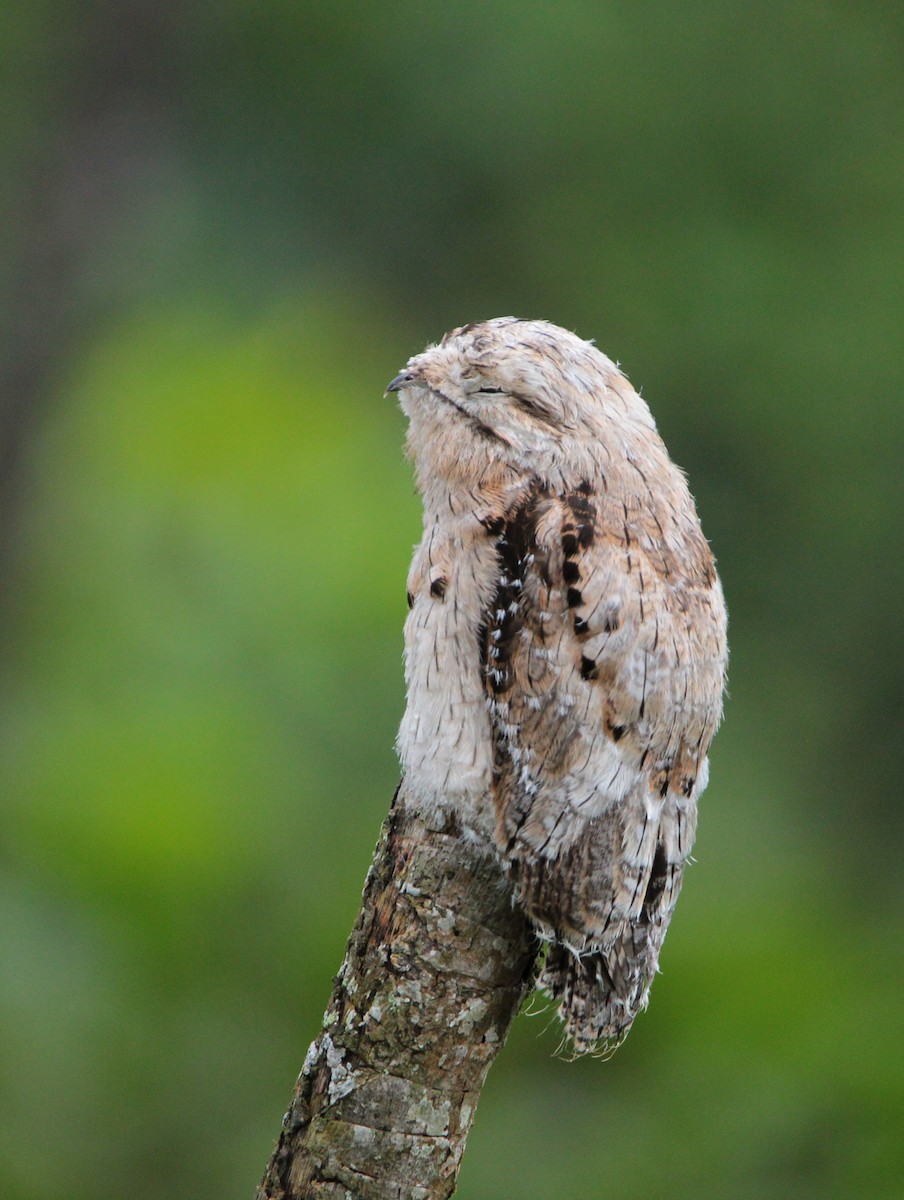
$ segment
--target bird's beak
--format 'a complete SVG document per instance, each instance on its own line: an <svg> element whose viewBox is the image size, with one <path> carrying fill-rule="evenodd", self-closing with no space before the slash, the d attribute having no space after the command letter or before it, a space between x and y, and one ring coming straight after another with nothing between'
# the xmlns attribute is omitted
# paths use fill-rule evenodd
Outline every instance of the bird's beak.
<svg viewBox="0 0 904 1200"><path fill-rule="evenodd" d="M417 379L414 373L410 370L405 370L399 374L390 382L385 391L386 394L399 392L405 388L416 385Z"/></svg>

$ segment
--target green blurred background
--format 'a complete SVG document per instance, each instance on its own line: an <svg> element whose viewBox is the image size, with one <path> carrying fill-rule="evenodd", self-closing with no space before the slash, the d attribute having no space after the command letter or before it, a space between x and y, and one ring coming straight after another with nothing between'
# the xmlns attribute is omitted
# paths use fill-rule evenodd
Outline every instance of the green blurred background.
<svg viewBox="0 0 904 1200"><path fill-rule="evenodd" d="M904 431L904 6L884 0L494 3L140 0L87 4L35 0L6 9L0 34L0 676L3 821L0 848L0 1193L9 1200L252 1196L331 986L398 770L391 745L403 705L401 650L405 572L420 525L399 413L382 389L409 356L456 324L494 315L542 316L596 339L645 392L673 455L687 470L723 576L732 619L731 694L703 807L698 847L650 1009L613 1061L559 1062L547 1018L520 1017L485 1089L461 1175L461 1197L899 1197L904 1193L900 755L901 448Z"/></svg>

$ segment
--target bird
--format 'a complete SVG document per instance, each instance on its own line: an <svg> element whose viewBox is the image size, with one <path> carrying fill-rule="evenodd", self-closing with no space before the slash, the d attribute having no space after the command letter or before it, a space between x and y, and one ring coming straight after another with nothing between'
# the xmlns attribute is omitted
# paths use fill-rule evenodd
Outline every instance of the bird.
<svg viewBox="0 0 904 1200"><path fill-rule="evenodd" d="M727 617L722 587L683 472L671 461L648 406L616 364L589 341L546 321L503 317L462 325L414 356L388 386L407 418L406 448L423 505L423 536L414 553L407 584L409 611L405 624L406 705L397 740L407 802L427 814L451 814L464 836L498 860L546 953L536 982L556 1006L573 1053L604 1053L620 1043L645 1005L695 838L698 799L709 781L709 747L721 719L727 666Z"/></svg>

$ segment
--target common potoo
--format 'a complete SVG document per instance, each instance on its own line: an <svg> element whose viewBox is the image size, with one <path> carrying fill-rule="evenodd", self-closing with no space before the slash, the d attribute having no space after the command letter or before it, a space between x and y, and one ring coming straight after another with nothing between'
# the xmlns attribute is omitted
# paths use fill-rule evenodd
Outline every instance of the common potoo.
<svg viewBox="0 0 904 1200"><path fill-rule="evenodd" d="M409 421L407 442L424 508L424 536L414 555L408 585L410 611L405 628L407 704L398 739L409 801L424 808L452 806L464 830L494 849L510 876L516 898L549 946L539 984L559 1003L567 1035L578 1053L623 1036L646 1000L695 836L697 799L707 784L709 746L720 719L727 654L723 593L684 476L669 458L647 406L616 366L593 345L552 324L507 317L463 326L415 357L390 385Z"/></svg>

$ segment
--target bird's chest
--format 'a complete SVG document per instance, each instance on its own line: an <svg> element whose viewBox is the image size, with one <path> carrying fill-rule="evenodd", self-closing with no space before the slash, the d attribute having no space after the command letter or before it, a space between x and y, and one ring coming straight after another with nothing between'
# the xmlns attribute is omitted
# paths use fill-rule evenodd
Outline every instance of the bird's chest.
<svg viewBox="0 0 904 1200"><path fill-rule="evenodd" d="M487 611L498 588L499 564L495 540L484 524L472 517L439 521L426 529L424 539L416 550L408 579L409 613L405 626L407 705L397 741L409 791L417 791L419 803L440 805L454 803L467 823L478 828L491 819L488 798L492 768L492 741L481 643Z"/></svg>

